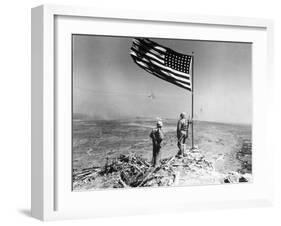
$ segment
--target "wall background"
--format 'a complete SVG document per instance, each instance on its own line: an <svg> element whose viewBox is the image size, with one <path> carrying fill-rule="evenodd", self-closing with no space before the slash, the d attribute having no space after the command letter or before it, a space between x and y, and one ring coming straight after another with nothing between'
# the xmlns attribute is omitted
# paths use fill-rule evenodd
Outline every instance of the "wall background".
<svg viewBox="0 0 281 226"><path fill-rule="evenodd" d="M37 225L43 223L30 217L30 140L30 82L30 8L45 3L53 3L48 0L43 1L39 0L11 0L1 2L0 24L1 29L0 42L0 65L1 72L0 97L1 109L0 113L1 125L0 133L1 141L1 154L0 169L1 175L0 198L0 217L1 225ZM140 1L132 0L121 0L117 1L111 0L98 1L94 0L58 0L52 2L57 4L96 6L121 8L143 10L150 8L156 11L174 11L194 14L223 15L270 18L275 20L275 78L274 100L269 100L274 106L274 110L270 114L268 120L268 129L272 132L269 138L272 148L276 149L275 158L275 173L269 172L269 176L275 176L276 203L274 207L267 208L201 211L173 214L127 217L74 221L51 222L50 225L129 225L149 225L153 224L162 225L230 225L280 225L281 198L280 193L281 187L280 178L280 162L281 156L278 150L281 120L277 116L281 115L281 84L279 63L281 59L280 47L281 33L281 21L280 6L278 1L268 0L253 1L249 0L232 0L228 1L218 0L207 1L199 0L194 1L180 0L169 1L145 0Z"/></svg>

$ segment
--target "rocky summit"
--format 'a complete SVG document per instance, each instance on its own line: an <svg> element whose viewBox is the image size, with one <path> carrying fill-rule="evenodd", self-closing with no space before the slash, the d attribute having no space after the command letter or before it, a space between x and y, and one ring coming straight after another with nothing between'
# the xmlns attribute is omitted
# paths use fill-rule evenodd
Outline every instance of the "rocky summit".
<svg viewBox="0 0 281 226"><path fill-rule="evenodd" d="M252 175L247 173L240 173L232 171L225 173L217 172L214 168L212 162L206 160L205 156L201 153L199 149L193 149L182 156L178 156L162 159L160 166L154 167L142 157L134 153L126 155L121 155L112 159L107 159L105 165L102 167L92 167L73 171L73 190L91 190L107 188L126 188L147 187L170 186L209 185L210 184L243 183L252 181Z"/></svg>

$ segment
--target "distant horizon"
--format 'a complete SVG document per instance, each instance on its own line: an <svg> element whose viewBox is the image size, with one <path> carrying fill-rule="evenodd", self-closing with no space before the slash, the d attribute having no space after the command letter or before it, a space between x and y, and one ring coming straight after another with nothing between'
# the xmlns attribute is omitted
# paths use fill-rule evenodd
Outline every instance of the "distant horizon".
<svg viewBox="0 0 281 226"><path fill-rule="evenodd" d="M139 116L123 118L107 119L97 118L91 117L91 116L79 113L73 113L72 118L73 121L78 120L83 120L102 121L111 121L126 120L130 120L145 119L149 119L156 122L157 117L149 116ZM244 123L230 122L216 121L202 120L194 119L194 121L205 122L215 123L224 124L241 125L250 126L253 124L251 123ZM180 117L175 118L171 118L163 117L162 120L178 120L179 118ZM80 118L76 117L79 116L80 116Z"/></svg>

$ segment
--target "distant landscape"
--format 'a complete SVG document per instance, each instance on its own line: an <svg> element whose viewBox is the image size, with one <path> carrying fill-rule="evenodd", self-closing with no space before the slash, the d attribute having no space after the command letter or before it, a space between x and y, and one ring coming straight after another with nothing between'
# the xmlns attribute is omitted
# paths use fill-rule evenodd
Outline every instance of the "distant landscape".
<svg viewBox="0 0 281 226"><path fill-rule="evenodd" d="M152 145L149 136L150 131L155 125L155 119L147 118L138 118L122 120L91 120L91 119L75 117L73 120L73 172L92 167L103 167L109 159L116 158L122 154L127 155L131 153L135 153L141 156L149 162L152 155ZM246 173L251 173L252 158L251 157L251 125L240 125L219 123L211 122L195 121L194 126L194 134L195 144L207 160L213 163L216 172L225 173L232 171ZM177 119L163 119L165 137L162 150L162 158L167 158L176 155L177 151L176 125ZM190 139L187 145L190 146Z"/></svg>

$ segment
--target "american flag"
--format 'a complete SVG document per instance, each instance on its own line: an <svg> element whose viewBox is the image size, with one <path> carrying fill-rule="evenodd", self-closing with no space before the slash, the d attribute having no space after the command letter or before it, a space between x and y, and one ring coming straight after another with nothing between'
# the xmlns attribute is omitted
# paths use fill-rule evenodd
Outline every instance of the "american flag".
<svg viewBox="0 0 281 226"><path fill-rule="evenodd" d="M130 54L137 65L138 64L143 69L159 78L176 85L182 88L192 91L191 74L192 56L179 53L158 44L157 43L145 38L135 38L132 45Z"/></svg>

